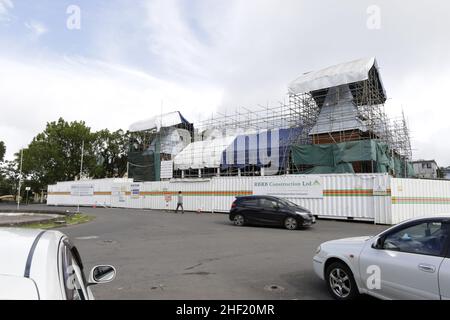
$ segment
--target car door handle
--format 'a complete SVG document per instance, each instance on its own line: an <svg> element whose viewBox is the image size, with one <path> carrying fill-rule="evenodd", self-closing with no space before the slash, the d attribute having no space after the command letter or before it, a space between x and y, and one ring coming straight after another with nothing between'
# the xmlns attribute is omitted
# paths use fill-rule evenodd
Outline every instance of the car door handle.
<svg viewBox="0 0 450 320"><path fill-rule="evenodd" d="M433 273L435 272L436 268L435 266L427 264L419 264L418 266L419 270L426 272Z"/></svg>

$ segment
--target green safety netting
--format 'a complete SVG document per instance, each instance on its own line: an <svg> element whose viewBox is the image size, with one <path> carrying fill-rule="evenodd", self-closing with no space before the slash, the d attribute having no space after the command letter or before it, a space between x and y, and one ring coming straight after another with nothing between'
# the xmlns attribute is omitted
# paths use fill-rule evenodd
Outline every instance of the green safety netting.
<svg viewBox="0 0 450 320"><path fill-rule="evenodd" d="M411 163L406 163L396 155L392 154L387 144L374 140L364 140L360 141L353 141L334 144L308 145L295 145L291 146L293 164L298 165L314 166L304 173L354 173L352 162L373 161L374 167L374 171L381 173L388 172L393 172L398 176L405 176L409 177L415 175Z"/></svg>
<svg viewBox="0 0 450 320"><path fill-rule="evenodd" d="M136 181L160 181L159 177L160 169L159 170L160 162L160 157L159 153L151 152L141 153L143 152L130 152L128 155L129 165L129 177L134 179Z"/></svg>
<svg viewBox="0 0 450 320"><path fill-rule="evenodd" d="M129 151L128 156L128 168L129 172L128 176L136 181L160 181L160 145L159 138L156 139L153 149L149 148L143 151Z"/></svg>

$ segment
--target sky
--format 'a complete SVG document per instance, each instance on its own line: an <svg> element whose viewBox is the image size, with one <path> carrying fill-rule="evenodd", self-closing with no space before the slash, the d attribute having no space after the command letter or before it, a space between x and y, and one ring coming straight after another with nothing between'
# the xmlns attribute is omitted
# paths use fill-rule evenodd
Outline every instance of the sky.
<svg viewBox="0 0 450 320"><path fill-rule="evenodd" d="M68 121L83 120L94 130L128 128L131 123L177 109L192 123L207 118L215 112L275 103L287 99L287 85L303 73L339 63L372 56L376 56L388 97L386 112L393 118L405 113L411 132L414 158L436 159L441 167L450 165L450 149L446 144L450 133L448 99L450 84L450 42L447 37L450 26L450 2L439 0L420 1L374 0L328 0L316 1L284 0L134 0L0 0L0 139L6 143L8 160L22 147L26 147L35 135L44 130L46 123L62 117Z"/></svg>

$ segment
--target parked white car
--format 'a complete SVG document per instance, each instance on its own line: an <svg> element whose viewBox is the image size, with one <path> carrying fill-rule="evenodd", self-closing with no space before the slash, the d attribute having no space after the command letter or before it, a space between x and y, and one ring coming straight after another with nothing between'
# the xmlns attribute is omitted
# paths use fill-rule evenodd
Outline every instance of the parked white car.
<svg viewBox="0 0 450 320"><path fill-rule="evenodd" d="M90 273L89 282L85 278L82 261L76 247L72 245L67 236L58 231L8 228L0 228L0 299L17 300L33 300L37 299L54 300L90 300L94 299L90 286L96 284L110 282L115 278L116 271L113 266L104 265L94 267Z"/></svg>
<svg viewBox="0 0 450 320"><path fill-rule="evenodd" d="M450 215L414 219L406 221L387 230L374 237L366 237L350 238L325 242L319 246L313 259L313 264L315 272L321 279L325 280L329 291L334 298L344 300L355 298L359 294L368 294L383 299L450 299L450 253L449 249L450 231Z"/></svg>

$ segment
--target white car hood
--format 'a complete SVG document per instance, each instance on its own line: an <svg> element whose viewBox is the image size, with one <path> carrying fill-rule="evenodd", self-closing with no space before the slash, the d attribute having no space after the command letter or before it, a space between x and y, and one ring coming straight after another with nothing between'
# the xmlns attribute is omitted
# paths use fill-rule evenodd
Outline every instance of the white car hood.
<svg viewBox="0 0 450 320"><path fill-rule="evenodd" d="M372 236L362 236L358 237L344 238L342 239L334 240L326 242L323 244L342 245L356 245L361 244L361 245L365 244L367 240L372 238Z"/></svg>

